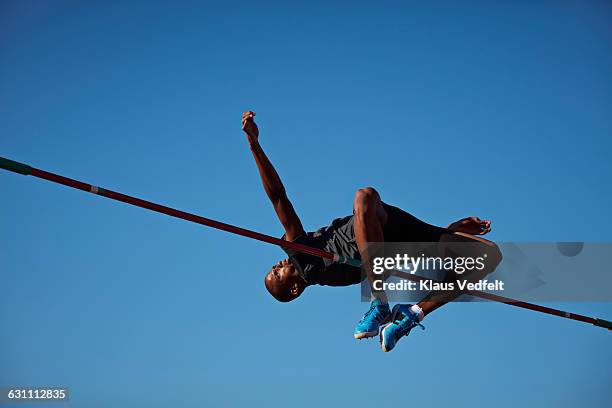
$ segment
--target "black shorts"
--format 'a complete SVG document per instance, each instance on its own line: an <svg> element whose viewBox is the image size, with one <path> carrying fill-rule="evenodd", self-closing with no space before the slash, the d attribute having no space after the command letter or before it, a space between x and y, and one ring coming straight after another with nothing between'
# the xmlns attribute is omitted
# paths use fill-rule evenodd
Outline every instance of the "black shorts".
<svg viewBox="0 0 612 408"><path fill-rule="evenodd" d="M435 226L424 222L399 208L383 203L383 207L388 215L387 223L383 226L384 242L438 242L443 234L451 233L448 229Z"/></svg>

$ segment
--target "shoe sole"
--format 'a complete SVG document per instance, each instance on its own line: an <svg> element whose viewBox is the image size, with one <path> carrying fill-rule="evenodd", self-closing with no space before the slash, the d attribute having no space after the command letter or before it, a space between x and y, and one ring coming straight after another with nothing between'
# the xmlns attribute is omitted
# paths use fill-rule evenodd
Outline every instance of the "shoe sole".
<svg viewBox="0 0 612 408"><path fill-rule="evenodd" d="M399 311L400 306L399 304L394 306L390 314L387 319L388 323L383 326L381 326L380 333L380 339L381 347L383 352L389 352L393 349L395 345L392 347L388 349L384 341L384 332L392 323L395 319L397 314Z"/></svg>
<svg viewBox="0 0 612 408"><path fill-rule="evenodd" d="M386 345L384 341L384 334L385 330L391 325L390 323L386 325L380 330L380 339L381 347L383 352L389 352L394 348L387 349Z"/></svg>
<svg viewBox="0 0 612 408"><path fill-rule="evenodd" d="M377 331L369 332L367 332L355 333L354 336L355 339L361 339L374 337L378 335L379 333L378 329Z"/></svg>

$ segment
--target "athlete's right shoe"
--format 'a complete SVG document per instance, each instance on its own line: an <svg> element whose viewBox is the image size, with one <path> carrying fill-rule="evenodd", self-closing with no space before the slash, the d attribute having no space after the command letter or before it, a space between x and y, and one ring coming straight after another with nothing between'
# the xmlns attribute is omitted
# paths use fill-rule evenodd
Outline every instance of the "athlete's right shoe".
<svg viewBox="0 0 612 408"><path fill-rule="evenodd" d="M379 332L379 328L382 323L387 320L391 313L388 304L382 302L378 299L376 299L371 302L370 308L364 315L355 328L354 335L355 339L359 339L377 336Z"/></svg>
<svg viewBox="0 0 612 408"><path fill-rule="evenodd" d="M391 351L395 346L397 341L403 336L407 336L414 327L419 326L423 329L425 328L420 324L419 317L411 308L411 304L403 305L398 305L400 304L394 306L392 313L390 318L391 322L383 326L380 333L380 340L382 349L385 353Z"/></svg>

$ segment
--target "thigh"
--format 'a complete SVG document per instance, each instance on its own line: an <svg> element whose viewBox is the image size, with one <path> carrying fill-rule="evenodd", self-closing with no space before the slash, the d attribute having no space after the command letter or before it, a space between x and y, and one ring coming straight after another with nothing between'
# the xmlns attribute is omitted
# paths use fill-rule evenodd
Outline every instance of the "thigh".
<svg viewBox="0 0 612 408"><path fill-rule="evenodd" d="M442 236L452 232L446 229L429 224L406 212L396 207L380 202L387 215L387 221L383 226L383 232L385 237L385 241L390 242L439 242Z"/></svg>
<svg viewBox="0 0 612 408"><path fill-rule="evenodd" d="M383 226L387 223L388 215L378 192L373 187L366 187L358 190L355 197L353 208L353 214L356 215L359 209L363 209L363 204L371 210L373 207L376 218Z"/></svg>

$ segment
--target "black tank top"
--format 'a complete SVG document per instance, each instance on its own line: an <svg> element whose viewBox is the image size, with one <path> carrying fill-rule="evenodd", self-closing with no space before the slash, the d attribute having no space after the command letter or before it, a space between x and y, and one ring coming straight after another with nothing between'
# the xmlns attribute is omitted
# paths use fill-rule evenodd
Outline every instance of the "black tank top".
<svg viewBox="0 0 612 408"><path fill-rule="evenodd" d="M284 248L294 266L308 285L345 286L359 284L362 280L361 268L338 263L325 259ZM349 258L361 259L356 245L353 227L353 215L333 220L331 224L314 232L307 232L293 241L297 243L320 249Z"/></svg>

